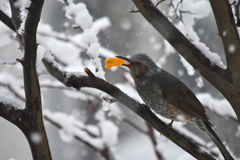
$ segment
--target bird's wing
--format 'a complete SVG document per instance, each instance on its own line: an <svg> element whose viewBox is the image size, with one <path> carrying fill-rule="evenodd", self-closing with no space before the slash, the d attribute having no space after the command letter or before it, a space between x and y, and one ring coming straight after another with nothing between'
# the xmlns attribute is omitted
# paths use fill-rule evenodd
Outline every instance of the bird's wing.
<svg viewBox="0 0 240 160"><path fill-rule="evenodd" d="M173 76L171 79L171 80L163 82L163 81L158 83L159 89L162 90L162 97L171 104L184 111L195 117L202 119L205 122L211 125L211 124L208 119L208 117L205 113L205 110L200 102L196 97L194 93L190 90L188 88L186 85L175 77Z"/></svg>

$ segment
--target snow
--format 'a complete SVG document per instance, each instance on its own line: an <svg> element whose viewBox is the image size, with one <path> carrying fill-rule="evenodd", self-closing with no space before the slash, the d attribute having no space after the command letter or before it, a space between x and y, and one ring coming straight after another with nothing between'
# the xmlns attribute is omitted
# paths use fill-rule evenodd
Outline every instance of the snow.
<svg viewBox="0 0 240 160"><path fill-rule="evenodd" d="M97 43L98 41L98 40L96 36L92 31L88 29L89 30L85 30L83 33L82 38L82 42L87 44L88 45L89 45L93 43Z"/></svg>
<svg viewBox="0 0 240 160"><path fill-rule="evenodd" d="M225 29L222 34L223 38L224 37L227 35L227 31Z"/></svg>
<svg viewBox="0 0 240 160"><path fill-rule="evenodd" d="M208 93L200 93L196 95L199 100L200 100L203 105L208 107L211 110L224 117L230 116L235 118L237 119L236 115L232 108L230 104L225 98L221 99L217 99L213 97Z"/></svg>
<svg viewBox="0 0 240 160"><path fill-rule="evenodd" d="M157 39L153 36L149 38L149 42L152 43L154 43L156 40Z"/></svg>
<svg viewBox="0 0 240 160"><path fill-rule="evenodd" d="M33 132L31 133L30 134L30 138L33 143L38 144L42 141L42 137L41 133L37 132Z"/></svg>
<svg viewBox="0 0 240 160"><path fill-rule="evenodd" d="M73 135L68 133L68 132L63 129L59 130L59 135L62 141L68 143L72 142L74 140L74 136Z"/></svg>
<svg viewBox="0 0 240 160"><path fill-rule="evenodd" d="M230 44L228 48L228 50L230 53L234 53L236 49L236 46L234 44Z"/></svg>
<svg viewBox="0 0 240 160"><path fill-rule="evenodd" d="M102 135L102 138L104 142L108 147L109 145L109 148L114 147L118 142L118 137L119 129L112 121L108 120L105 118L105 114L104 111L100 110L97 110L99 111L95 114L95 118L99 121L98 125L100 126Z"/></svg>
<svg viewBox="0 0 240 160"><path fill-rule="evenodd" d="M121 109L120 108L117 104L118 103L109 103L104 100L102 103L103 109L103 111L108 111L108 110L110 111L108 115L109 116L113 116L117 118L118 120L122 121L124 117L124 115Z"/></svg>
<svg viewBox="0 0 240 160"><path fill-rule="evenodd" d="M204 87L204 85L202 77L197 77L196 80L197 86L200 88Z"/></svg>
<svg viewBox="0 0 240 160"><path fill-rule="evenodd" d="M185 68L186 68L188 75L190 76L194 75L195 71L195 69L182 57L179 53L180 59L180 60Z"/></svg>
<svg viewBox="0 0 240 160"><path fill-rule="evenodd" d="M1 0L0 3L0 10L10 17L12 17L11 12L11 10L9 0Z"/></svg>
<svg viewBox="0 0 240 160"><path fill-rule="evenodd" d="M45 48L43 46L39 45L38 44L37 53L36 67L38 75L40 75L42 72L42 68L40 67L42 64L42 59L44 55L46 52Z"/></svg>
<svg viewBox="0 0 240 160"><path fill-rule="evenodd" d="M220 56L216 53L210 51L209 49L204 43L200 42L192 42L192 44L196 46L202 53L203 54L204 54L206 58L208 58L213 65L216 65L222 68L222 69L226 69L227 68L223 63L221 60Z"/></svg>
<svg viewBox="0 0 240 160"><path fill-rule="evenodd" d="M117 126L111 121L105 118L105 113L101 110L97 110L99 111L95 114L95 118L99 121L98 122L97 126L93 125L87 125L80 121L74 117L61 112L57 112L53 113L52 112L48 110L44 110L43 114L52 121L60 125L61 126L60 135L61 139L65 142L70 142L72 141L74 137L76 137L87 143L100 150L103 150L107 144L109 149L113 151L115 150L115 146L118 142L118 134L119 130ZM94 137L91 136L94 135Z"/></svg>
<svg viewBox="0 0 240 160"><path fill-rule="evenodd" d="M153 45L153 49L157 51L161 49L162 46L161 43L156 43Z"/></svg>
<svg viewBox="0 0 240 160"><path fill-rule="evenodd" d="M19 103L10 95L8 95L4 93L0 93L0 102L4 104L5 105L10 106L8 107L13 107L17 109L23 109Z"/></svg>
<svg viewBox="0 0 240 160"><path fill-rule="evenodd" d="M64 113L60 112L58 112L52 113L52 112L48 110L44 110L43 114L47 117L52 121L60 125L63 131L60 133L62 140L66 142L70 142L71 140L71 136L76 137L77 137L82 140L100 150L104 149L104 143L101 138L95 138L91 137L88 133L84 131L85 127L85 126L83 123L72 116L69 116Z"/></svg>
<svg viewBox="0 0 240 160"><path fill-rule="evenodd" d="M50 63L52 63L54 67L59 68L58 63L57 64L54 60L54 57L52 56L50 52L45 52L44 57L43 55L43 59L44 59Z"/></svg>
<svg viewBox="0 0 240 160"><path fill-rule="evenodd" d="M73 35L69 35L66 37L63 33L59 33L52 31L52 28L48 25L40 23L38 33L43 34L48 36L41 36L43 35L38 36L38 43L45 48L45 50L52 53L59 59L68 65L62 69L72 72L74 72L78 75L75 76L83 75L79 71L79 70L83 71L83 68L88 67L92 71L96 71L96 67L98 71L93 73L104 79L104 72L101 65L101 62L98 56L108 57L109 56L113 56L118 55L112 51L101 46L98 42L97 34L111 25L110 19L106 17L102 17L94 21L92 26L88 29L84 30L84 32ZM81 54L82 51L87 51L91 59L90 61L84 61L79 58L79 53ZM66 43L65 38L67 41ZM75 73L68 73L73 74Z"/></svg>
<svg viewBox="0 0 240 160"><path fill-rule="evenodd" d="M181 69L178 70L178 74L181 78L184 74L184 71Z"/></svg>
<svg viewBox="0 0 240 160"><path fill-rule="evenodd" d="M84 72L69 72L69 70L66 74L66 78L69 78L74 75L74 76L79 77L83 76L87 76L88 75Z"/></svg>
<svg viewBox="0 0 240 160"><path fill-rule="evenodd" d="M122 18L119 23L122 29L126 31L130 30L132 27L132 23L130 19L128 18Z"/></svg>
<svg viewBox="0 0 240 160"><path fill-rule="evenodd" d="M208 1L197 1L197 2L189 0L184 0L186 1L182 1L180 5L178 7L178 15L179 13L180 15L179 10L188 12L191 14L182 14L182 18L183 24L180 20L176 26L186 37L187 37L193 41L197 41L198 42L200 40L197 34L194 30L195 20L197 19L201 19L208 16L211 12L211 7ZM173 3L176 9L177 4L178 6L179 1L180 0L174 0ZM172 12L174 11L169 11Z"/></svg>
<svg viewBox="0 0 240 160"><path fill-rule="evenodd" d="M6 85L9 85L14 91L15 92L20 96L23 97L25 97L25 93L23 87L22 88L23 84L23 83L22 79L18 79L8 72L6 71L2 71L0 74L0 83L2 83Z"/></svg>
<svg viewBox="0 0 240 160"><path fill-rule="evenodd" d="M101 30L105 30L107 28L111 26L111 23L109 18L107 17L103 17L101 18L100 18L94 21L94 22L92 26L93 27L89 29L96 35L99 34Z"/></svg>
<svg viewBox="0 0 240 160"><path fill-rule="evenodd" d="M193 27L194 27L196 19L201 19L208 16L211 12L211 8L209 2L207 1L198 1L184 0L186 1L173 0L172 3L175 9L178 5L177 15L180 16L180 11L185 11L186 13L181 14L181 20L183 20L175 24L175 26L190 40L194 42L192 43L200 43L200 39ZM183 65L187 70L187 71L190 76L194 74L194 69L190 66L186 60L181 57L181 61ZM165 51L165 52L174 53L175 51L164 39ZM170 9L169 10L168 15L172 17L175 16L175 12L173 8L172 8ZM200 28L199 33L200 35L204 34L204 30ZM223 67L224 67L224 65L220 63L216 63Z"/></svg>
<svg viewBox="0 0 240 160"><path fill-rule="evenodd" d="M97 57L99 57L99 52L100 44L96 43L92 43L94 44L91 44L87 51L87 54L91 57L91 61L97 69L97 71L93 70L95 71L95 75L100 78L105 79L105 73L102 66L101 59Z"/></svg>
<svg viewBox="0 0 240 160"><path fill-rule="evenodd" d="M30 0L18 0L14 3L14 7L19 8L20 12L20 18L22 21L22 22L19 28L18 29L18 34L22 35L24 31L26 18L27 18L28 10L25 8L28 8L30 6L31 2Z"/></svg>
<svg viewBox="0 0 240 160"><path fill-rule="evenodd" d="M38 43L45 48L46 52L50 52L54 54L62 61L70 64L74 62L74 61L79 59L79 51L81 51L80 49L73 44L69 42L65 42L57 39L53 37L47 38L49 37L44 37L40 35L39 37L38 35ZM59 36L61 36L60 34Z"/></svg>
<svg viewBox="0 0 240 160"><path fill-rule="evenodd" d="M96 136L100 136L99 128L97 126L93 125L86 125L85 128L88 132Z"/></svg>
<svg viewBox="0 0 240 160"><path fill-rule="evenodd" d="M89 29L92 25L93 24L91 15L89 13L87 9L85 4L83 3L73 4L75 3L70 3L66 8L66 17L70 19L71 19L73 16L76 24L76 25L80 26L83 30Z"/></svg>

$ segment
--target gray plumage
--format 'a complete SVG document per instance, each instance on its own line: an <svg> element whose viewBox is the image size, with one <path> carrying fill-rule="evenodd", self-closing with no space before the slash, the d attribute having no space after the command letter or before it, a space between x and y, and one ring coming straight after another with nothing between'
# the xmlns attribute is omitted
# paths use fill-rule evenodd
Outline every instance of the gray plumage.
<svg viewBox="0 0 240 160"><path fill-rule="evenodd" d="M205 114L205 110L200 102L196 97L194 93L182 82L174 76L162 69L157 66L146 54L137 54L129 58L118 56L118 57L123 59L130 63L123 65L128 67L130 71L131 76L133 77L136 88L140 96L146 104L158 114L166 118L176 121L186 122L190 122L200 129L210 137L216 144L223 155L227 160L233 160L232 156L229 153L224 146L221 141L212 129L212 125L209 120L208 116Z"/></svg>

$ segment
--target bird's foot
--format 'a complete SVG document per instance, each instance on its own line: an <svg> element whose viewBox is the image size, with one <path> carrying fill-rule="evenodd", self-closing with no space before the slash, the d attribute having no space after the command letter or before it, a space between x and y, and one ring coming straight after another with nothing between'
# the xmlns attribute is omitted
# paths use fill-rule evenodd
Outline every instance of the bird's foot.
<svg viewBox="0 0 240 160"><path fill-rule="evenodd" d="M161 134L162 135L163 135L171 128L174 121L173 119L169 124L162 129Z"/></svg>

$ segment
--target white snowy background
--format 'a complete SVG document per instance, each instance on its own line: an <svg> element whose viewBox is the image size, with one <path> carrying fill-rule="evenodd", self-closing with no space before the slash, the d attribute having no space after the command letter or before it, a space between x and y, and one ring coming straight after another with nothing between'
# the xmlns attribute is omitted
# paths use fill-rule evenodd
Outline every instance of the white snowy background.
<svg viewBox="0 0 240 160"><path fill-rule="evenodd" d="M231 119L236 117L230 105L222 95L206 81L167 43L139 13L130 13L133 3L128 0L104 0L98 1L94 0L78 1L68 0L68 7L63 1L47 0L44 5L41 21L38 28L37 40L39 44L38 50L37 67L42 92L43 110L44 115L64 128L58 129L45 119L45 124L53 159L66 160L85 159L89 160L102 159L97 153L75 139L78 137L100 150L107 146L116 160L153 160L157 159L153 146L148 136L143 132L147 132L147 126L144 121L124 106L117 103L109 103L101 99L108 96L104 93L94 89L84 88L79 91L68 89L48 74L41 62L42 57L52 60L51 54L57 58L59 68L73 72L77 75L85 74L82 68L87 67L96 75L114 84L130 96L142 102L133 86L133 82L128 72L123 67L118 67L108 70L104 68L104 58L118 55L129 56L135 53L147 53L158 65L176 76L190 87L205 107L212 122L216 127L215 131L224 142L227 140L231 151L236 157L240 157L239 149L239 130L238 123ZM202 51L205 56L210 59L213 65L217 65L225 69L226 65L220 39L217 35L217 30L209 2L204 0L185 0L178 6L178 10L189 11L185 14L175 13L173 9L167 7L168 2L161 3L158 7L193 44ZM14 103L15 107L24 108L24 95L21 64L16 63L16 58L20 58L24 55L18 48L19 44L15 39L15 34L0 21L0 100L6 103ZM9 160L31 160L31 153L25 138L18 128L1 118L0 119L0 159ZM155 131L155 137L157 144L156 149L168 160L190 160L194 158L160 134ZM190 137L200 144L206 146L209 151L220 152L210 140L197 129L190 125L174 122L173 128ZM27 0L19 1L15 5L22 8L21 18L25 20L27 13L26 7L30 4ZM0 9L10 16L8 0L0 0ZM143 133L128 124L126 120L130 121L139 128ZM173 6L177 6L179 0L173 0ZM230 45L229 50L234 53L235 47ZM24 22L17 33L20 33L24 28ZM176 15L181 17L183 21L176 20ZM38 135L33 135L33 139L38 141ZM171 121L158 117L167 123ZM90 134L99 138L91 138ZM152 1L155 5L157 1ZM99 107L97 111L93 110Z"/></svg>

